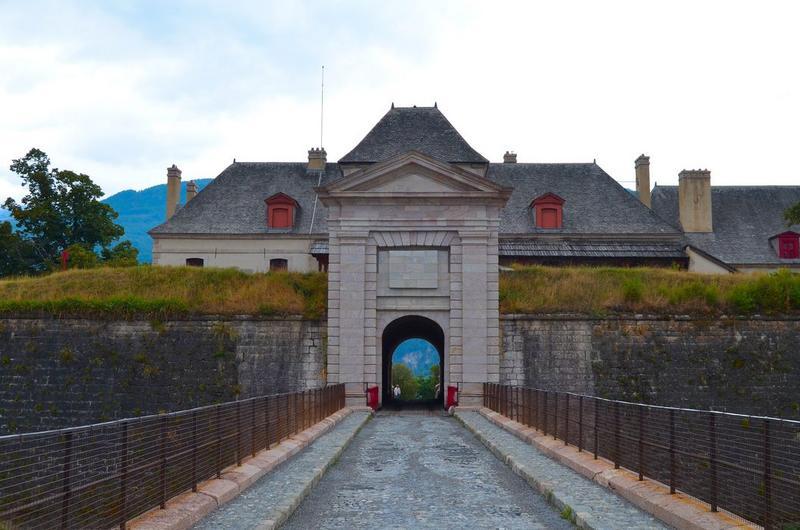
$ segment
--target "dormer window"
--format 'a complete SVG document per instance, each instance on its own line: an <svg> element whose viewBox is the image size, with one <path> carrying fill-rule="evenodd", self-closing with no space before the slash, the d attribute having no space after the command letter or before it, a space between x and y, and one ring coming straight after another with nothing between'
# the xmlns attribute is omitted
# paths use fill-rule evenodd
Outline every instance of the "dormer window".
<svg viewBox="0 0 800 530"><path fill-rule="evenodd" d="M291 229L294 225L296 212L298 207L297 203L294 199L287 195L282 193L278 193L266 199L267 211L267 224L269 229Z"/></svg>
<svg viewBox="0 0 800 530"><path fill-rule="evenodd" d="M800 258L800 234L790 231L788 231L777 235L778 243L778 254L781 259L796 259Z"/></svg>
<svg viewBox="0 0 800 530"><path fill-rule="evenodd" d="M553 193L546 193L534 199L531 204L535 224L537 228L546 229L558 229L562 228L563 222L563 209L564 199Z"/></svg>

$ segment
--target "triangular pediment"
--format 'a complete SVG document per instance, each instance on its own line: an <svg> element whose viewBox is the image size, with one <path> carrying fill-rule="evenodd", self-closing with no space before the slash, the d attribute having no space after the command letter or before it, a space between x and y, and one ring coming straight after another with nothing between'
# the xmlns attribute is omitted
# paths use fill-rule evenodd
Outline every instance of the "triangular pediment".
<svg viewBox="0 0 800 530"><path fill-rule="evenodd" d="M331 183L319 191L325 195L355 194L360 195L370 194L383 195L457 196L478 194L503 195L510 193L510 189L502 187L490 180L465 170L455 165L441 162L418 152L411 151L367 167Z"/></svg>

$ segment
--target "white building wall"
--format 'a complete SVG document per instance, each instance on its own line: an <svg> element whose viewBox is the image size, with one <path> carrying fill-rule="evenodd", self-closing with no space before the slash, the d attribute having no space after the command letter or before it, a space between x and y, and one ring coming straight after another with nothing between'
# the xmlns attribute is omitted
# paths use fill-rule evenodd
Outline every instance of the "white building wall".
<svg viewBox="0 0 800 530"><path fill-rule="evenodd" d="M204 260L204 267L236 268L248 272L264 272L269 270L270 259L288 259L289 271L309 272L318 270L318 262L309 252L312 242L317 238L271 236L268 240L264 235L257 238L226 238L154 237L153 252L153 265L184 266L188 258L200 258Z"/></svg>

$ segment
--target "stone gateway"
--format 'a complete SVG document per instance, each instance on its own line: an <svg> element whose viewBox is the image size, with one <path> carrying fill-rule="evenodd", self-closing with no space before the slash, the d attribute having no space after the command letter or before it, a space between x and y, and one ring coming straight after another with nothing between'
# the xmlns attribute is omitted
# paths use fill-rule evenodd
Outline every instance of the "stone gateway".
<svg viewBox="0 0 800 530"><path fill-rule="evenodd" d="M479 174L451 164L441 162L414 150L356 171L319 189L319 197L328 210L329 246L328 381L345 383L349 401L362 404L365 384L383 386L384 359L392 353L382 351L385 330L405 317L422 317L439 326L444 336L441 353L444 386L461 383L463 404L480 402L483 382L499 381L498 236L500 212L512 192Z"/></svg>

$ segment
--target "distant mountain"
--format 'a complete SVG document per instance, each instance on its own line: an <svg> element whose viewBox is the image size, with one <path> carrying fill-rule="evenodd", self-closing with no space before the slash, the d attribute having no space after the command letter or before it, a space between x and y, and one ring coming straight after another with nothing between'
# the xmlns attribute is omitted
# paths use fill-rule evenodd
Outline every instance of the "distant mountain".
<svg viewBox="0 0 800 530"><path fill-rule="evenodd" d="M139 261L145 263L150 263L152 256L152 241L147 231L165 221L167 184L162 184L139 191L131 190L125 190L106 198L102 202L109 204L119 215L116 222L124 227L125 233L122 239L128 239L139 251ZM199 192L214 179L196 179ZM0 222L11 219L10 212L0 209ZM185 203L186 182L182 182L180 203Z"/></svg>
<svg viewBox="0 0 800 530"><path fill-rule="evenodd" d="M119 215L117 223L123 226L125 230L124 238L129 239L139 251L139 262L150 263L152 256L152 240L147 233L148 230L165 221L167 184L162 184L139 191L131 190L126 190L113 195L103 200L103 202L109 204ZM212 179L198 179L194 181L200 192ZM181 204L185 203L186 181L181 184Z"/></svg>

